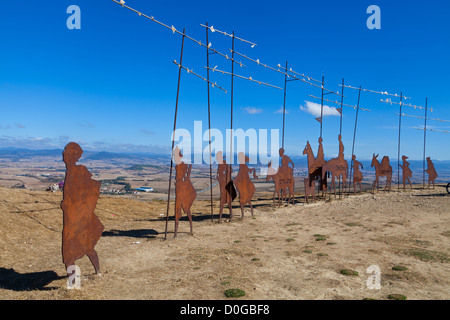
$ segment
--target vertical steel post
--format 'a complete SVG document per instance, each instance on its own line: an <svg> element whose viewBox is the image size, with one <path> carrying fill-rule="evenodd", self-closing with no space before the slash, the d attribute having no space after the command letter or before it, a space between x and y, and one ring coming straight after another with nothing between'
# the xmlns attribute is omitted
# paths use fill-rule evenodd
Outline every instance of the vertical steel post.
<svg viewBox="0 0 450 320"><path fill-rule="evenodd" d="M340 113L340 134L342 137L342 127L343 109L343 103L344 95L343 97L344 85L344 78L342 81L341 104ZM341 198L341 178L339 175L339 195ZM347 173L348 175L348 172Z"/></svg>
<svg viewBox="0 0 450 320"><path fill-rule="evenodd" d="M324 90L324 76L322 76L322 85L321 102L321 109L320 126L320 138L322 138L322 131L323 115L323 106Z"/></svg>
<svg viewBox="0 0 450 320"><path fill-rule="evenodd" d="M425 171L426 153L426 140L427 122L427 109L428 111L427 103L427 97L426 100L425 108L424 133L424 143L423 160L423 187L425 190Z"/></svg>
<svg viewBox="0 0 450 320"><path fill-rule="evenodd" d="M232 50L231 71L231 88L230 92L231 98L231 106L230 111L231 115L230 126L230 160L229 158L230 170L232 167L232 165L234 161L233 148L233 114L234 84L234 44L235 40L234 35L234 30L232 33ZM232 169L229 172L229 180L231 183L232 172L231 174Z"/></svg>
<svg viewBox="0 0 450 320"><path fill-rule="evenodd" d="M285 123L285 112L286 100L287 82L287 73L288 63L286 60L286 71L285 75L284 90L284 95L283 112L283 120L282 137L282 147L284 150L284 141Z"/></svg>
<svg viewBox="0 0 450 320"><path fill-rule="evenodd" d="M341 104L340 121L340 135L342 135L342 126L343 110L343 106L344 94L343 96L344 90L344 79L342 79L342 85L341 100Z"/></svg>
<svg viewBox="0 0 450 320"><path fill-rule="evenodd" d="M360 101L361 91L361 87L360 85L358 96L357 108L356 109L355 124L354 131L352 149L352 154L350 170L350 174L349 181L350 181L349 186L349 190L352 183L353 164L354 146L355 148L356 133L357 125L359 110Z"/></svg>
<svg viewBox="0 0 450 320"><path fill-rule="evenodd" d="M210 93L209 72L210 72L209 67L209 40L208 35L209 31L208 24L206 21L206 44L207 72L207 88L208 110L208 117L209 139L209 148L210 170L210 194L211 216L211 222L213 223L213 197L212 176L212 165L211 144L211 127L210 106Z"/></svg>
<svg viewBox="0 0 450 320"><path fill-rule="evenodd" d="M400 104L399 121L399 125L398 144L398 162L397 169L398 175L397 173L398 179L398 191L400 191L400 168L399 170L400 164L400 152L401 134L401 128L402 110L402 106L403 96L401 91L400 100Z"/></svg>
<svg viewBox="0 0 450 320"><path fill-rule="evenodd" d="M180 63L178 78L177 92L176 99L175 111L174 120L174 126L172 139L171 160L170 170L169 177L168 198L167 203L166 222L165 229L165 235L164 240L168 239L167 238L168 221L170 204L171 183L172 179L173 160L173 156L174 142L175 142L174 138L176 127L177 116L178 108L179 94L182 65L183 53L184 45L185 33L185 29L183 29L182 42L181 48Z"/></svg>

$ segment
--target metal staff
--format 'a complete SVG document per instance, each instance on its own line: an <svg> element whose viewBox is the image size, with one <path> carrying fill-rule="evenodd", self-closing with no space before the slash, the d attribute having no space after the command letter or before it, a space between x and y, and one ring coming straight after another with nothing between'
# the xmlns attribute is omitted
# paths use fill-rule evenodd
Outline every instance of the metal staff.
<svg viewBox="0 0 450 320"><path fill-rule="evenodd" d="M344 94L343 96L344 90L344 79L342 79L342 89L341 104L340 111L338 110L340 113L340 135L342 135L342 126L343 110L343 106Z"/></svg>
<svg viewBox="0 0 450 320"><path fill-rule="evenodd" d="M232 50L231 71L231 88L230 95L231 93L230 108L230 161L229 180L231 183L232 179L232 165L234 161L233 148L233 113L234 91L234 47L235 41L234 30L232 33ZM230 215L230 218L232 218L232 215Z"/></svg>
<svg viewBox="0 0 450 320"><path fill-rule="evenodd" d="M171 186L172 177L173 161L173 154L175 139L174 135L172 138L171 161L169 179L168 194L167 209L166 216L165 235L164 240L168 239L167 238L168 219L169 215L170 200ZM177 116L178 107L179 95L181 72L182 68L181 67L179 68L177 89L176 102L175 108L174 123L173 136L174 134L175 135ZM180 59L180 65L182 64L183 54L184 45L185 33L185 29L183 29L183 30Z"/></svg>
<svg viewBox="0 0 450 320"><path fill-rule="evenodd" d="M424 129L424 143L423 160L423 189L425 189L425 171L426 153L426 134L427 128L426 130L427 120L427 109L428 111L427 102L427 97L426 99L425 112Z"/></svg>
<svg viewBox="0 0 450 320"><path fill-rule="evenodd" d="M399 119L399 125L398 144L398 164L397 168L398 176L398 191L400 191L400 168L399 170L400 162L400 151L401 135L401 131L402 109L403 95L401 91L400 97L400 101L399 105L400 110Z"/></svg>
<svg viewBox="0 0 450 320"><path fill-rule="evenodd" d="M283 112L283 120L282 137L282 147L284 150L284 141L285 123L285 112L286 100L287 82L287 73L285 74L284 91L284 95ZM288 63L286 60L286 70L288 66Z"/></svg>
<svg viewBox="0 0 450 320"><path fill-rule="evenodd" d="M210 168L210 192L211 214L211 221L213 224L213 197L212 176L212 165L211 144L211 127L210 106L210 87L208 82L207 85L207 89L208 111L208 116L209 138L209 146ZM207 46L206 50L207 66L207 79L209 83L209 49ZM206 43L209 44L208 35L209 28L206 28ZM208 26L208 24L206 21L206 26Z"/></svg>
<svg viewBox="0 0 450 320"><path fill-rule="evenodd" d="M321 109L320 126L320 138L322 138L322 130L323 114L323 105L324 89L324 76L322 76L322 83L321 88L322 86L321 101Z"/></svg>
<svg viewBox="0 0 450 320"><path fill-rule="evenodd" d="M354 133L353 137L352 152L351 162L350 171L350 175L349 179L350 179L349 187L349 191L350 193L350 188L352 181L353 163L354 148L355 144L356 134L357 125L359 109L361 92L361 85L359 88L358 99L358 101L356 110L355 121Z"/></svg>

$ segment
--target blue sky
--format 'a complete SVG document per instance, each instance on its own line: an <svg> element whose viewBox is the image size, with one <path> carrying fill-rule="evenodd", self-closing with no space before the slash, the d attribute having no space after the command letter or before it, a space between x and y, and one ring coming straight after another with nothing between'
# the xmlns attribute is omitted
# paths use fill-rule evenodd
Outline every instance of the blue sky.
<svg viewBox="0 0 450 320"><path fill-rule="evenodd" d="M181 36L110 1L61 0L49 2L25 1L3 1L0 13L0 111L0 147L61 148L69 141L78 141L85 150L166 152L171 145L178 70L172 61L179 61ZM199 25L207 22L217 28L258 44L255 48L236 40L235 50L271 66L288 64L296 71L318 79L325 76L325 87L337 91L343 78L348 85L409 96L407 103L424 106L426 96L433 111L428 117L450 120L450 100L447 93L450 80L450 27L448 20L450 5L448 1L330 1L231 1L223 2L201 1L161 1L127 0L126 4L178 30L185 28L188 35L205 43L205 29ZM363 91L360 106L372 111L359 113L355 152L360 159L370 158L373 152L397 158L398 126L398 105L391 106L378 101L387 97ZM233 128L282 129L282 114L276 112L283 106L283 91L241 79L235 79ZM285 147L287 155L299 156L308 140L316 151L320 124L305 110L309 102L321 103L308 95L321 96L321 89L293 80L287 84ZM203 121L203 128L207 127L207 106L206 83L193 76L182 72L177 127L193 131L194 121ZM230 121L230 77L211 72L211 80L229 91L225 93L215 88L211 89L211 127L225 131ZM413 128L423 125L423 120L403 117L402 123L401 153L412 159L422 159L424 132ZM246 67L235 67L235 73L284 87L284 76L236 56ZM338 153L339 116L326 116L323 121L324 156L331 157ZM206 49L186 39L183 64L205 77ZM450 159L449 134L427 131L427 155L435 159ZM343 136L346 157L350 157L354 130L355 110L344 107ZM381 8L381 30L368 30L366 8L374 4ZM81 30L68 30L66 22L70 15L66 11L70 5L78 5L81 10ZM210 32L210 41L215 49L227 54L231 44L231 38ZM230 62L218 55L211 55L210 66L230 72ZM357 104L357 90L345 89L345 104ZM429 121L428 126L440 130L450 130L450 123ZM423 116L423 110L403 107L404 114ZM330 100L338 100L337 96L327 95ZM327 102L330 107L340 107Z"/></svg>

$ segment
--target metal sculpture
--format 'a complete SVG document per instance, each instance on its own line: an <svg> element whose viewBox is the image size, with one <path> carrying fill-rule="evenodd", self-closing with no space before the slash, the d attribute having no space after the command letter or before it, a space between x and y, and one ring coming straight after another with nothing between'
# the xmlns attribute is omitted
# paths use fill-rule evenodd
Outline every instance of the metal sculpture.
<svg viewBox="0 0 450 320"><path fill-rule="evenodd" d="M242 152L239 152L238 156L239 160L239 171L235 179L234 178L234 183L239 194L239 198L241 210L242 217L244 217L244 206L249 203L251 210L251 216L253 216L253 209L251 201L253 196L255 192L255 187L253 183L250 178L249 173L253 172L253 176L256 180L258 178L256 175L256 170L248 168L246 163L249 162L249 157Z"/></svg>
<svg viewBox="0 0 450 320"><path fill-rule="evenodd" d="M342 138L340 134L338 137L339 141L339 154L337 158L330 159L329 161L325 161L322 166L322 179L326 181L326 174L328 171L331 175L332 180L331 182L331 186L333 189L336 197L335 179L342 177L344 188L346 187L347 183L346 179L348 170L348 164L344 157L344 146L342 142ZM327 192L327 188L325 186L325 196Z"/></svg>
<svg viewBox="0 0 450 320"><path fill-rule="evenodd" d="M431 181L433 184L433 190L435 187L435 180L438 176L438 175L434 167L434 165L430 157L428 157L426 158L428 167L425 171L428 175L428 188L430 188Z"/></svg>
<svg viewBox="0 0 450 320"><path fill-rule="evenodd" d="M362 186L361 184L363 179L363 175L361 171L360 170L360 166L362 170L363 168L363 167L362 163L356 160L356 155L354 155L352 156L353 168L353 184L354 194L356 194L356 184L359 184L360 188L360 194L362 191Z"/></svg>
<svg viewBox="0 0 450 320"><path fill-rule="evenodd" d="M405 191L406 187L406 182L407 180L409 184L412 191L412 184L410 179L412 176L412 172L410 168L409 167L410 163L405 159L408 159L408 157L404 155L402 156L403 164L399 164L399 166L402 170L403 174L402 173L403 181L403 188Z"/></svg>
<svg viewBox="0 0 450 320"><path fill-rule="evenodd" d="M286 195L288 203L292 201L292 204L294 204L294 189L295 185L293 175L294 163L289 157L284 154L284 148L279 148L279 154L281 158L281 166L279 166L278 170L274 169L271 165L270 161L268 165L268 169L266 181L274 180L275 188L273 196L273 204L275 207L275 193L277 193L278 199L278 205L280 208L282 200L286 200ZM288 165L292 163L292 168Z"/></svg>
<svg viewBox="0 0 450 320"><path fill-rule="evenodd" d="M282 206L281 205L281 200L283 193L283 191L278 174L279 172L271 166L271 162L268 162L268 167L266 179L267 182L271 180L272 179L274 183L273 204L274 208L275 206L275 194L277 194L278 202L278 207ZM281 197L280 195L281 192Z"/></svg>
<svg viewBox="0 0 450 320"><path fill-rule="evenodd" d="M223 158L223 153L220 151L216 153L216 158L218 163L217 176L217 180L219 181L220 191L220 204L219 223L221 223L222 215L225 202L228 206L230 214L230 218L234 217L233 216L232 209L232 201L236 198L237 194L232 179L231 180L232 170L231 165L227 164L224 157Z"/></svg>
<svg viewBox="0 0 450 320"><path fill-rule="evenodd" d="M190 234L193 235L192 217L190 209L195 199L197 194L194 188L190 179L192 164L188 165L181 160L183 156L180 149L177 146L174 151L174 156L176 165L175 170L176 170L175 181L175 224L174 237L177 237L178 228L179 220L182 216L182 209L187 215L190 225Z"/></svg>
<svg viewBox="0 0 450 320"><path fill-rule="evenodd" d="M92 175L85 166L75 164L81 157L83 150L77 143L72 142L67 144L63 152L63 160L66 166L66 172L63 191L63 199L61 203L61 208L63 212L62 251L63 262L68 272L68 268L75 265L75 261L87 254L95 270L95 274L100 274L100 269L98 255L94 248L102 234L104 227L98 218L94 213L99 196L101 183L92 179Z"/></svg>
<svg viewBox="0 0 450 320"><path fill-rule="evenodd" d="M322 143L323 139L319 137L319 147L318 151L317 158L315 157L310 144L308 140L302 155L307 155L308 169L308 175L310 186L313 180L319 180L320 184L320 188L319 189L323 191L326 187L326 180L322 179L322 168L324 161L324 156Z"/></svg>
<svg viewBox="0 0 450 320"><path fill-rule="evenodd" d="M384 156L381 163L377 160L378 154L377 155L373 154L373 158L372 160L371 167L375 167L375 181L373 182L372 189L373 193L376 185L377 189L377 193L378 192L379 184L379 178L382 177L386 177L386 179L385 192L388 187L390 192L391 188L391 186L392 174L393 170L389 163L390 163L389 158L388 156Z"/></svg>
<svg viewBox="0 0 450 320"><path fill-rule="evenodd" d="M313 201L315 202L316 200L315 184L315 180L310 181L309 178L304 178L305 193L305 197L306 203L309 203L309 196L312 196Z"/></svg>

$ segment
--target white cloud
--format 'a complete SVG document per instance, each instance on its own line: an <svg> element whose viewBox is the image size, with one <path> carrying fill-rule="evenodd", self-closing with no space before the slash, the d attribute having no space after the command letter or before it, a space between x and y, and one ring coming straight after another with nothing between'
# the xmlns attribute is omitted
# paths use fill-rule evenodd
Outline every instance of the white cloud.
<svg viewBox="0 0 450 320"><path fill-rule="evenodd" d="M280 107L281 108L277 110L273 113L279 114L282 114L283 112L283 107ZM285 114L289 114L289 112L286 108L285 113Z"/></svg>
<svg viewBox="0 0 450 320"><path fill-rule="evenodd" d="M249 114L257 114L262 113L263 110L259 108L251 107L246 107L245 109L244 107L244 112L248 113Z"/></svg>
<svg viewBox="0 0 450 320"><path fill-rule="evenodd" d="M300 109L317 117L321 117L321 104L316 103L308 101L305 101L306 105L304 106L300 106ZM323 116L340 116L340 114L336 109L335 107L330 107L326 105L323 105Z"/></svg>

